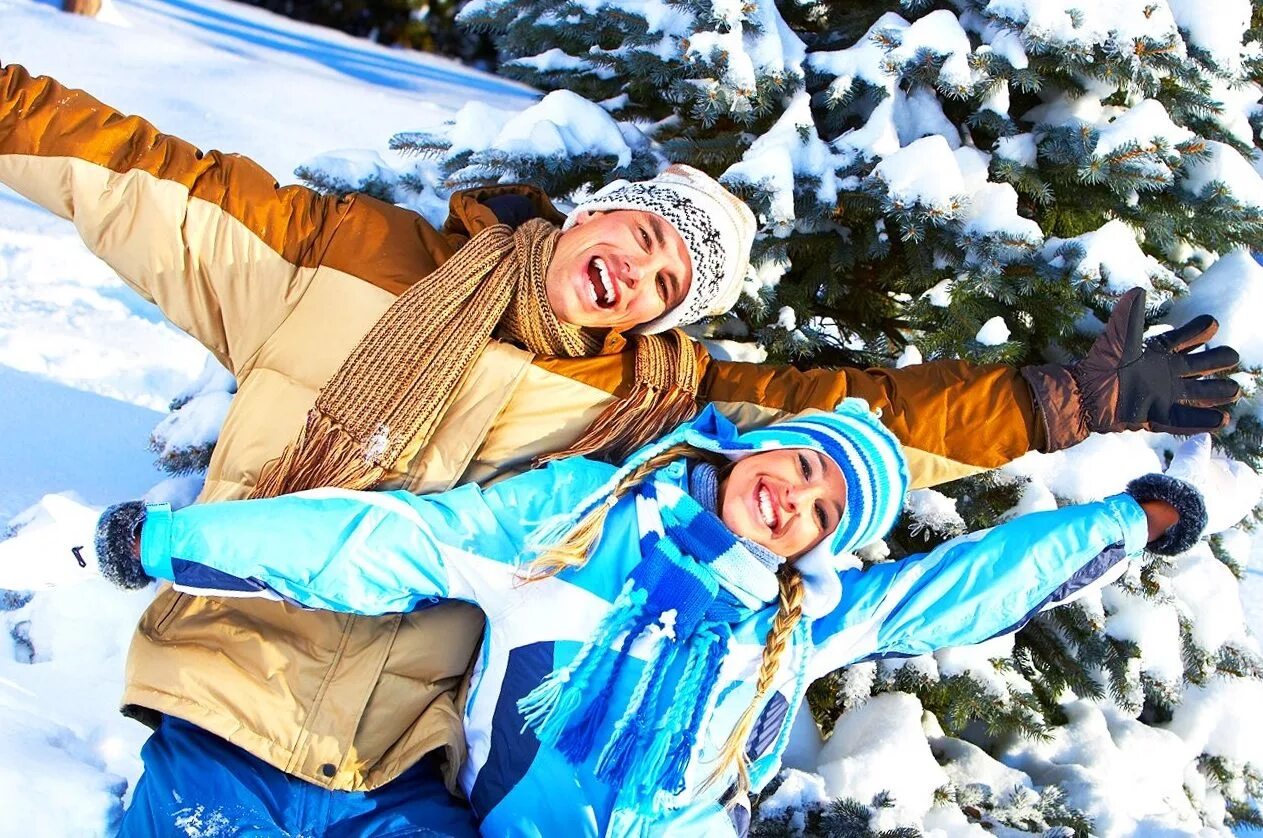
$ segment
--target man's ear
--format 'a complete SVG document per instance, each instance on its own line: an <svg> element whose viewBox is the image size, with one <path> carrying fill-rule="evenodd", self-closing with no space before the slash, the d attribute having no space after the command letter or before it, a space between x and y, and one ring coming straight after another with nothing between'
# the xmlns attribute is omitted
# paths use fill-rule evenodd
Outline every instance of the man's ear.
<svg viewBox="0 0 1263 838"><path fill-rule="evenodd" d="M581 225L601 214L601 211L594 211L586 210L575 215L572 227Z"/></svg>

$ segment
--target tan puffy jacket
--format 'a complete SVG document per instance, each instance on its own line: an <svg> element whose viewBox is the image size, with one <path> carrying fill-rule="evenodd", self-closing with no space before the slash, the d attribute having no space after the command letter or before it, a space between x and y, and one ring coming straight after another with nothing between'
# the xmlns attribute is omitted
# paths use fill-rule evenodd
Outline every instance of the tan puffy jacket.
<svg viewBox="0 0 1263 838"><path fill-rule="evenodd" d="M457 194L442 232L414 213L361 195L339 200L296 186L283 188L248 158L199 150L77 92L11 65L0 70L0 181L74 223L87 244L142 296L157 303L169 319L207 346L237 377L239 387L209 466L202 503L248 495L261 467L293 437L320 388L398 293L439 265L473 234L497 219L482 200L507 190L534 200L539 216L558 218L545 197L526 187L500 187ZM409 614L372 618L299 610L269 601L195 598L164 589L138 626L127 666L126 710L151 721L162 713L184 718L244 748L282 770L331 789L369 789L390 781L429 751L445 747L452 770L464 753L458 692L481 633L481 615L470 606L452 603ZM1000 465L1045 442L1030 390L1015 369L942 362L895 370L812 370L707 360L701 395L744 426L810 407L829 409L847 394L866 398L907 446L918 486L933 484ZM387 485L426 493L471 480L489 480L573 441L595 415L633 380L630 354L575 360L537 358L513 346L493 341L466 376L429 446L406 450Z"/></svg>

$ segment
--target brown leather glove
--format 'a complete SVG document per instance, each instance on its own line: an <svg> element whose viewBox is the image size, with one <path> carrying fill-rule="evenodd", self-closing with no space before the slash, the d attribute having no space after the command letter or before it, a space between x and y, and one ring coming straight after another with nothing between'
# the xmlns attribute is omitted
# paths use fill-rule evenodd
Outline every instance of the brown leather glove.
<svg viewBox="0 0 1263 838"><path fill-rule="evenodd" d="M1213 376L1233 370L1240 360L1237 351L1226 346L1193 353L1213 337L1219 327L1214 318L1203 314L1170 331L1144 341L1145 293L1138 287L1121 296L1104 329L1085 358L1068 366L1050 365L1023 368L1023 375L1031 386L1045 422L1048 451L1059 450L1084 439L1088 432L1110 432L1140 429L1181 434L1193 434L1221 429L1229 419L1226 407L1241 397L1240 387L1228 378Z"/></svg>

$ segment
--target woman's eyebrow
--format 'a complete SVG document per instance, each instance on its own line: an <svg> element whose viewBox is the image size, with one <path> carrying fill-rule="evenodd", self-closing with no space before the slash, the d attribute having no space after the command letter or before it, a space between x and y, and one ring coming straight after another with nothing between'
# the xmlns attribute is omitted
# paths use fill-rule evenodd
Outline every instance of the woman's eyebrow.
<svg viewBox="0 0 1263 838"><path fill-rule="evenodd" d="M837 468L836 464L832 463L831 459L827 457L819 451L815 451L820 463L820 473L822 481L826 477L829 467ZM842 521L844 514L844 507L841 501L833 499L832 504L839 523Z"/></svg>

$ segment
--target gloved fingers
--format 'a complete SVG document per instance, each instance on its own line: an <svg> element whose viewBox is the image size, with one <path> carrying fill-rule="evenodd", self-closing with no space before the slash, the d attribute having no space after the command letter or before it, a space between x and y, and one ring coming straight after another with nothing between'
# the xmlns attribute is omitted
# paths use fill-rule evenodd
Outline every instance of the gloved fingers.
<svg viewBox="0 0 1263 838"><path fill-rule="evenodd" d="M1102 333L1095 341L1089 353L1089 357L1110 362L1110 366L1122 366L1135 360L1143 351L1142 338L1144 330L1145 304L1145 291L1140 288L1133 288L1121 297L1115 305Z"/></svg>
<svg viewBox="0 0 1263 838"><path fill-rule="evenodd" d="M1180 404L1203 407L1213 407L1231 404L1241 397L1242 391L1237 382L1223 378L1185 380L1177 392L1176 401Z"/></svg>
<svg viewBox="0 0 1263 838"><path fill-rule="evenodd" d="M1213 316L1202 314L1176 328L1155 337L1154 341L1159 341L1171 351L1176 352L1182 352L1208 342L1218 331L1218 322Z"/></svg>
<svg viewBox="0 0 1263 838"><path fill-rule="evenodd" d="M1216 431L1224 427L1229 419L1227 411L1215 408L1176 404L1171 407L1164 421L1150 422L1150 430L1180 435L1186 435Z"/></svg>
<svg viewBox="0 0 1263 838"><path fill-rule="evenodd" d="M1196 375L1204 375L1232 371L1238 366L1240 359L1238 352L1230 346L1219 346L1201 352L1185 353L1182 356L1186 370L1180 374L1185 377Z"/></svg>

